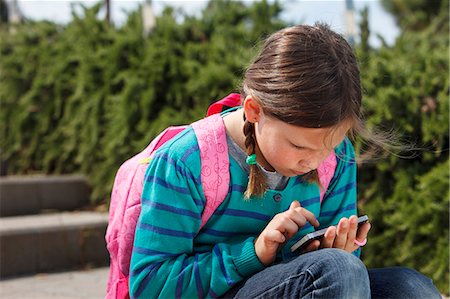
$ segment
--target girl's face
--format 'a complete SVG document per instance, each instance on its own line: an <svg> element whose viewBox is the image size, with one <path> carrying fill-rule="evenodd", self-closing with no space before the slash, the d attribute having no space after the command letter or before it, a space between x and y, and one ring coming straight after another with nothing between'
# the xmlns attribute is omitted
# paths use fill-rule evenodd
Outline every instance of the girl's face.
<svg viewBox="0 0 450 299"><path fill-rule="evenodd" d="M257 143L256 155L258 163L267 170L271 171L275 171L282 175L290 177L304 174L315 169L328 157L332 150L342 142L347 132L350 128L350 124L346 123L336 128L306 128L288 124L270 116L264 114L261 108L256 107L256 111L250 111L248 114L244 103L244 108L247 118L255 123L255 132Z"/></svg>

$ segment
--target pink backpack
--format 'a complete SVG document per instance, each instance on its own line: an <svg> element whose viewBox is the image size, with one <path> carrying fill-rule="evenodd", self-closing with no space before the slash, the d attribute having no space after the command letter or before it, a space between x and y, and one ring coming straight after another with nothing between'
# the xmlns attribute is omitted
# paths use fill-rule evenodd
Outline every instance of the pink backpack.
<svg viewBox="0 0 450 299"><path fill-rule="evenodd" d="M109 222L105 237L110 257L110 272L108 281L106 298L129 298L129 288L128 284L130 263L136 225L141 211L141 195L146 170L156 150L169 140L185 129L187 126L168 127L159 135L141 152L122 164L116 175L111 196L109 212ZM240 94L231 94L209 107L207 117L192 124L199 145L201 160L201 180L206 200L205 207L201 219L201 229L226 197L228 192L230 179L229 170L228 150L226 138L226 133L222 118L218 113L228 108L240 105ZM336 160L334 152L318 167L320 181L323 187L320 194L321 201L333 175L336 165Z"/></svg>

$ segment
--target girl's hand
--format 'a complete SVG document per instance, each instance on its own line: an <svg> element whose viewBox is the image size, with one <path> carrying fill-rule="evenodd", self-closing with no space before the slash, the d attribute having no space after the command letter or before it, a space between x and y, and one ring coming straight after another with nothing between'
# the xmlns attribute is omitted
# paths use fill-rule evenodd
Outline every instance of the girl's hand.
<svg viewBox="0 0 450 299"><path fill-rule="evenodd" d="M324 237L321 241L317 240L312 242L305 250L305 252L316 250L320 248L337 248L342 249L348 252L352 252L356 250L359 246L354 243L355 239L359 241L362 241L367 238L368 233L371 227L370 223L363 223L359 228L357 223L358 219L357 216L352 216L348 219L344 217L340 220L337 226L330 226L325 233Z"/></svg>
<svg viewBox="0 0 450 299"><path fill-rule="evenodd" d="M317 228L319 224L313 213L301 207L300 203L297 201L293 201L287 211L277 214L268 224L255 241L255 251L257 256L264 265L270 265L275 260L276 254L281 245L283 245L286 241L294 236L298 231L302 227L308 222Z"/></svg>

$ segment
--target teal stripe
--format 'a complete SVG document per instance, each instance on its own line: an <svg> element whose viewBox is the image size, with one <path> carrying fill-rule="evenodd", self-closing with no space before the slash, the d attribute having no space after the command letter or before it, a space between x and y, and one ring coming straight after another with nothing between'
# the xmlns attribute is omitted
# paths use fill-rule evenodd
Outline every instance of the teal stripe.
<svg viewBox="0 0 450 299"><path fill-rule="evenodd" d="M338 215L347 211L356 210L356 203L351 203L351 204L339 209L328 211L323 211L320 213L320 217L334 217Z"/></svg>
<svg viewBox="0 0 450 299"><path fill-rule="evenodd" d="M188 239L192 239L195 237L196 233L192 233L176 230L159 227L152 225L151 225L144 223L139 223L137 228L141 229L158 233L158 234L176 237Z"/></svg>

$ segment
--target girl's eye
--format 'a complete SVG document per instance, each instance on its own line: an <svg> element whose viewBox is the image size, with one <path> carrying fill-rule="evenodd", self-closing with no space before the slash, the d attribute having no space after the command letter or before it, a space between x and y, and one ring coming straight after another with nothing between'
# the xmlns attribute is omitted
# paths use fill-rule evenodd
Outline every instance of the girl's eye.
<svg viewBox="0 0 450 299"><path fill-rule="evenodd" d="M306 149L304 147L296 145L293 144L293 147L299 150L301 150Z"/></svg>

